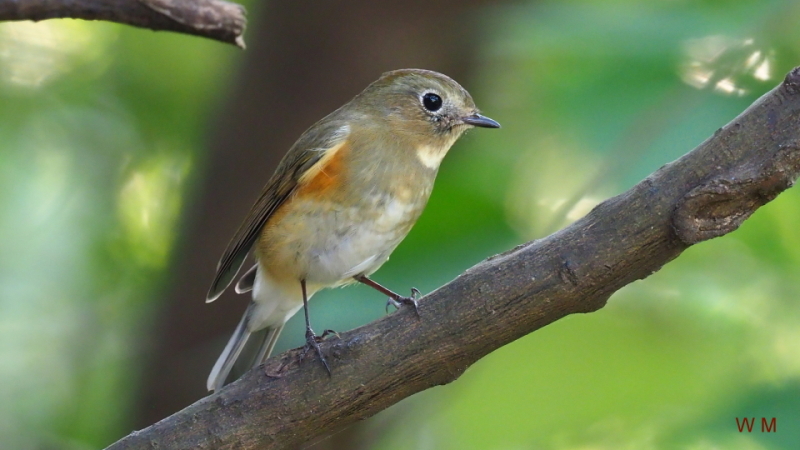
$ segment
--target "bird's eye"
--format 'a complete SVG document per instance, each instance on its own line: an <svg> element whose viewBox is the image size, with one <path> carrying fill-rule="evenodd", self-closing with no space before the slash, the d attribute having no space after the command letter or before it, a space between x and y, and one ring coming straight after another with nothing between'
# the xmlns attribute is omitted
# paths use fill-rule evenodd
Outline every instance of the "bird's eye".
<svg viewBox="0 0 800 450"><path fill-rule="evenodd" d="M423 105L427 110L431 112L435 112L441 109L443 103L442 98L438 95L434 93L427 93L422 96L422 101Z"/></svg>

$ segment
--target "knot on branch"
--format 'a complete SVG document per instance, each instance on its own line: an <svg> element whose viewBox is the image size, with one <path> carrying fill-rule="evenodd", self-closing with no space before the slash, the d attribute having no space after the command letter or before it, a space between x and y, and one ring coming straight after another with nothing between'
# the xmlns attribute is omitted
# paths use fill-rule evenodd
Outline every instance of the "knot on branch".
<svg viewBox="0 0 800 450"><path fill-rule="evenodd" d="M800 90L800 67L794 67L786 76L784 80L783 84L787 91L793 94L797 94Z"/></svg>
<svg viewBox="0 0 800 450"><path fill-rule="evenodd" d="M793 142L781 146L780 150L758 167L741 167L733 169L734 173L716 177L691 190L678 202L672 217L673 227L679 239L687 245L691 245L732 232L758 208L776 197L779 193L793 185L800 171L800 144ZM800 82L800 72L797 81Z"/></svg>

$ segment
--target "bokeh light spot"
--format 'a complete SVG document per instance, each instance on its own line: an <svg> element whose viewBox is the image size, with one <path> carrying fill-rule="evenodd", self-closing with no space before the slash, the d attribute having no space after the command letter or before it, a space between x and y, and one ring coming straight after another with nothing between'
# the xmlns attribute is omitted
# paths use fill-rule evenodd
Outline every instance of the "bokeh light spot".
<svg viewBox="0 0 800 450"><path fill-rule="evenodd" d="M107 67L108 59L102 57L107 54L108 44L114 39L116 32L111 28L84 21L68 19L35 22L28 21L0 23L0 80L6 84L20 87L37 88L75 71L79 67L91 63L93 70L86 71L85 74L98 74L102 68Z"/></svg>
<svg viewBox="0 0 800 450"><path fill-rule="evenodd" d="M750 80L766 81L771 78L771 70L775 56L773 50L764 50L759 47L753 38L739 39L721 35L712 35L697 39L691 39L684 42L683 54L685 58L680 67L681 79L687 84L698 89L704 89L709 88L716 92L727 95L743 96L751 90L746 87Z"/></svg>

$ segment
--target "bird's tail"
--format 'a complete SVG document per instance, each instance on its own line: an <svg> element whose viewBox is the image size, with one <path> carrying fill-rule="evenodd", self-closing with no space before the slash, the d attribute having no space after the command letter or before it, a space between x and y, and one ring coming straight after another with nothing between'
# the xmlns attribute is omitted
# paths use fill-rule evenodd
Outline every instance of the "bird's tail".
<svg viewBox="0 0 800 450"><path fill-rule="evenodd" d="M207 389L211 391L217 391L223 387L236 361L240 356L252 333L249 329L248 324L255 308L257 307L255 303L251 302L222 353L219 357L212 369L207 381ZM253 367L260 365L268 358L272 351L283 328L283 324L276 326L267 328L262 342L254 360Z"/></svg>

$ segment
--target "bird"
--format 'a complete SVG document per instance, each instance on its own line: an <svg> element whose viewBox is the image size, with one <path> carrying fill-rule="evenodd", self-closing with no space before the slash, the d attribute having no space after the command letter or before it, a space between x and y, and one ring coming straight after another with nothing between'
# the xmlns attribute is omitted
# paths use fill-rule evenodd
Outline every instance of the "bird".
<svg viewBox="0 0 800 450"><path fill-rule="evenodd" d="M499 123L481 114L467 90L445 74L423 69L402 69L385 73L348 102L307 129L285 155L220 258L206 301L213 302L233 283L251 251L256 264L239 278L234 287L236 294L251 293L252 299L229 341L213 367L207 381L208 390L217 391L224 386L232 368L251 336L261 335L252 367L260 365L268 358L287 320L304 307L307 352L314 348L330 376L330 368L319 346L320 337L311 328L308 313L308 299L321 289L361 282L389 297L388 302L395 306L410 305L416 310L419 291L412 289L411 297L402 296L373 281L370 276L382 266L414 225L429 199L440 164L450 148L466 130L476 127L499 128Z"/></svg>

